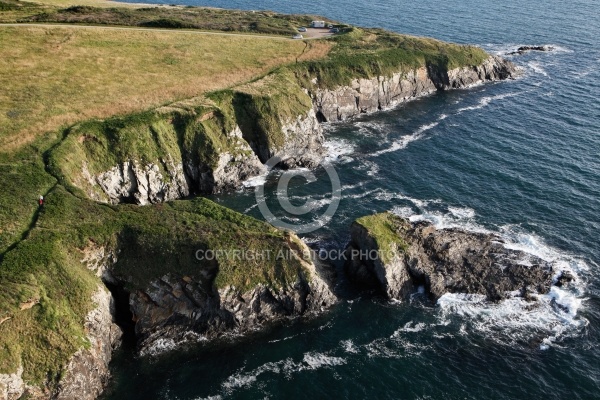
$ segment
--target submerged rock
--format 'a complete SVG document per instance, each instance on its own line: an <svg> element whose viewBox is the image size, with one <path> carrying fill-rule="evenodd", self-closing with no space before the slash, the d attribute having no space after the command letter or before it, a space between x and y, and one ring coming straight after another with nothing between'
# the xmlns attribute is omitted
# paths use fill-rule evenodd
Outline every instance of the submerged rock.
<svg viewBox="0 0 600 400"><path fill-rule="evenodd" d="M389 213L384 213L362 218L353 223L351 230L351 241L347 250L348 260L345 266L349 275L355 282L361 284L366 274L371 276L366 282L382 290L391 298L402 299L414 292L417 286L423 285L430 298L435 301L446 293L480 294L492 301L502 300L508 293L528 299L533 295L548 293L552 284L552 266L544 260L523 252L506 248L501 238L492 234L468 232L457 228L437 229L430 223L422 221L414 223Z"/></svg>

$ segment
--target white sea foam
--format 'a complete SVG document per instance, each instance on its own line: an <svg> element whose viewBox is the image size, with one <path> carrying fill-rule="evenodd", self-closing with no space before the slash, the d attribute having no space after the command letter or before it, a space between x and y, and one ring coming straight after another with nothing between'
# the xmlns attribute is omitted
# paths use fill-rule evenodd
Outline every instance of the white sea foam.
<svg viewBox="0 0 600 400"><path fill-rule="evenodd" d="M542 75L546 77L550 77L549 76L548 74L540 64L540 63L536 61L532 61L527 63L528 67L534 72L538 74Z"/></svg>
<svg viewBox="0 0 600 400"><path fill-rule="evenodd" d="M152 345L144 348L140 353L141 356L157 356L161 354L175 350L186 344L197 343L203 342L208 340L206 337L197 333L192 331L187 331L181 340L176 340L169 338L160 338L152 342Z"/></svg>
<svg viewBox="0 0 600 400"><path fill-rule="evenodd" d="M494 96L487 96L482 98L477 105L460 108L457 113L461 113L465 111L469 111L481 109L487 106L494 101L516 96L524 92L512 92Z"/></svg>
<svg viewBox="0 0 600 400"><path fill-rule="evenodd" d="M254 187L262 185L264 185L269 174L269 172L265 172L265 173L252 177L242 182L243 187L246 188Z"/></svg>
<svg viewBox="0 0 600 400"><path fill-rule="evenodd" d="M358 128L359 133L364 136L381 136L381 133L389 131L389 127L382 123L370 121L356 121L354 124L355 127Z"/></svg>
<svg viewBox="0 0 600 400"><path fill-rule="evenodd" d="M382 191L375 196L376 200L388 201L395 200L401 200L410 202L421 209L431 204L438 204L442 201L439 199L422 200L410 197L398 192L392 192L385 190L380 190ZM408 217L408 215L405 216Z"/></svg>
<svg viewBox="0 0 600 400"><path fill-rule="evenodd" d="M290 358L274 362L268 362L250 371L241 370L233 375L229 376L222 384L223 391L230 393L239 388L249 387L255 384L260 376L264 374L281 374L289 377L295 373L307 370L315 370L323 368L328 368L346 364L347 360L341 357L330 356L328 354L316 352L308 352L303 355L303 361L297 362Z"/></svg>
<svg viewBox="0 0 600 400"><path fill-rule="evenodd" d="M258 199L256 204L253 205L244 210L244 214L246 214L255 208L258 207L258 203Z"/></svg>
<svg viewBox="0 0 600 400"><path fill-rule="evenodd" d="M350 157L345 157L355 152L355 145L351 142L347 140L337 138L339 139L325 141L323 145L326 149L326 153L325 162L331 162L348 161Z"/></svg>
<svg viewBox="0 0 600 400"><path fill-rule="evenodd" d="M376 193L380 192L380 189L375 189L371 190L363 192L356 194L344 194L344 198L347 199L359 199L370 196Z"/></svg>
<svg viewBox="0 0 600 400"><path fill-rule="evenodd" d="M360 168L365 169L368 176L372 176L374 177L378 176L379 172L380 169L378 164L372 161L367 160L363 160L362 164Z"/></svg>
<svg viewBox="0 0 600 400"><path fill-rule="evenodd" d="M341 365L346 364L347 361L344 358L338 357L329 356L325 354L316 352L312 352L304 354L303 362L308 365L308 368L314 370L323 367L328 367Z"/></svg>
<svg viewBox="0 0 600 400"><path fill-rule="evenodd" d="M546 295L540 295L537 302L529 302L520 297L511 297L496 303L487 301L483 295L445 294L439 299L437 304L440 308L440 320L461 316L467 320L464 334L474 331L510 346L531 342L531 340L541 340L540 349L547 349L549 345L564 337L576 332L588 323L585 319L575 317L582 301L566 291L553 286L551 292Z"/></svg>
<svg viewBox="0 0 600 400"><path fill-rule="evenodd" d="M448 212L444 212L436 209L431 211L427 206L432 203L441 204L441 200L420 200L404 197L407 200L411 201L418 210L417 214L412 207L403 207L397 206L392 208L391 212L402 217L407 218L413 222L426 220L434 224L438 229L459 228L474 232L487 233L492 233L487 229L475 221L476 213L473 209L466 207L448 207Z"/></svg>
<svg viewBox="0 0 600 400"><path fill-rule="evenodd" d="M427 328L427 324L420 322L415 324L413 321L409 321L401 328L395 331L392 337L397 337L403 333L409 332L414 333L422 331Z"/></svg>
<svg viewBox="0 0 600 400"><path fill-rule="evenodd" d="M423 125L416 130L416 131L409 135L404 136L392 142L390 146L386 148L373 153L372 152L372 156L376 157L381 155L403 149L410 143L419 139L423 137L424 133L433 128L437 126L440 122L434 122L429 124Z"/></svg>
<svg viewBox="0 0 600 400"><path fill-rule="evenodd" d="M347 353L355 354L359 353L359 351L358 347L354 344L352 340L348 339L341 342L341 344L344 349Z"/></svg>
<svg viewBox="0 0 600 400"><path fill-rule="evenodd" d="M448 211L453 215L459 218L474 218L475 216L475 210L472 209L467 207L448 207Z"/></svg>

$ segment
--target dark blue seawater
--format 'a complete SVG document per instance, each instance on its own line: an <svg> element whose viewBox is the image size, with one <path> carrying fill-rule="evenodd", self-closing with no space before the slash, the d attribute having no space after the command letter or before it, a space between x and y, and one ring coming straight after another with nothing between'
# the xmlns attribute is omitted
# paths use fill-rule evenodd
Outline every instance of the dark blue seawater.
<svg viewBox="0 0 600 400"><path fill-rule="evenodd" d="M342 249L348 241L348 227L354 218L386 209L414 219L428 219L439 225L499 233L514 247L537 254L562 269L571 269L579 278L573 287L553 290L534 310L516 298L492 305L460 295L445 296L435 305L415 295L410 302L397 303L355 294L343 281L337 289L346 299L321 318L290 323L244 338L191 347L154 358L139 358L124 352L113 364L114 379L105 399L304 398L511 399L600 399L600 133L600 2L591 0L503 1L337 1L189 1L184 4L318 14L363 26L372 26L462 43L475 43L498 55L525 44L552 45L557 50L512 57L525 73L518 80L484 85L465 90L434 94L386 112L326 127L331 164L338 172L343 188L341 204L332 221L323 228L304 237L309 244L324 249ZM290 192L293 203L315 202L314 213L289 222L300 222L318 218L330 202L330 181L321 169L316 184L293 178ZM234 194L212 197L221 204L261 219L252 187ZM268 178L266 190L269 204L274 204L275 178Z"/></svg>

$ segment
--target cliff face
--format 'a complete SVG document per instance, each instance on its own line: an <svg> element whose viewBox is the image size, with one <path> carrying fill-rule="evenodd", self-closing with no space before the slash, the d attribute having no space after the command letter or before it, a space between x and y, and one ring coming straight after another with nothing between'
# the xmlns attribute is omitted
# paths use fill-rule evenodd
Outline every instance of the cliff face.
<svg viewBox="0 0 600 400"><path fill-rule="evenodd" d="M506 297L509 292L518 292L520 296L528 298L532 295L548 293L552 282L553 270L547 262L523 252L504 248L501 238L494 235L468 232L457 229L436 229L431 223L425 222L412 223L392 214L387 213L362 218L353 224L351 230L352 239L348 249L349 260L345 268L355 281L363 283L368 282L385 292L390 298L403 299L415 291L417 286L423 285L429 296L435 301L445 293L464 293L485 295L488 300L496 301ZM371 280L363 280L366 275Z"/></svg>
<svg viewBox="0 0 600 400"><path fill-rule="evenodd" d="M25 383L22 378L23 368L19 367L15 373L9 374L0 374L0 400L16 400L20 398L23 394L26 387Z"/></svg>
<svg viewBox="0 0 600 400"><path fill-rule="evenodd" d="M236 92L227 91L213 94L214 99L201 98L175 104L135 116L105 121L96 121L75 127L69 132L66 139L51 154L51 164L58 175L63 177L66 183L83 190L87 196L95 200L115 204L122 203L149 204L184 198L193 194L207 194L233 190L240 187L242 181L266 172L264 164L272 157L281 158L280 166L285 168L317 166L324 154L322 129L311 106L310 99L298 84L278 77L288 86L278 87L277 92L268 96L252 93L253 87L265 84L261 80Z"/></svg>
<svg viewBox="0 0 600 400"><path fill-rule="evenodd" d="M122 334L121 329L113 322L114 306L112 297L105 288L99 287L93 298L98 307L91 311L86 318L85 325L90 347L79 350L71 359L64 372L64 377L60 382L57 395L53 398L60 400L73 400L77 399L90 400L97 398L104 389L110 376L109 365L113 352L119 345Z"/></svg>
<svg viewBox="0 0 600 400"><path fill-rule="evenodd" d="M324 156L322 127L319 122L340 121L365 113L375 112L436 91L467 87L478 83L510 78L518 72L512 63L492 55L480 65L447 70L433 66L367 79L354 79L349 86L326 89L315 86L304 90L290 72L275 72L257 81L227 91L212 93L208 98L196 99L161 108L139 118L100 122L80 126L72 130L65 142L53 154L53 162L67 181L83 190L92 199L116 204L124 202L140 204L158 203L197 194L221 192L238 188L242 181L265 172L264 163L274 156L281 158L279 166L286 168L317 166Z"/></svg>
<svg viewBox="0 0 600 400"><path fill-rule="evenodd" d="M81 125L73 129L65 141L52 153L52 163L58 167L57 174L64 176L69 182L85 192L87 196L95 200L114 204L123 203L133 203L141 205L163 202L186 197L196 193L214 193L237 188L244 179L263 173L265 168L244 139L239 126L213 110L199 105L195 107L182 106L156 110L148 116L131 121L107 121Z"/></svg>
<svg viewBox="0 0 600 400"><path fill-rule="evenodd" d="M103 390L110 376L109 366L113 350L119 346L122 333L120 329L113 321L113 310L112 297L103 286L99 286L92 299L96 306L85 318L85 329L90 346L79 350L71 358L64 370L63 376L58 387L53 388L54 393L50 393L49 389L28 385L22 378L24 368L20 367L15 374L0 375L0 400L16 400L20 398L37 399L41 400L50 398L58 400L95 400Z"/></svg>
<svg viewBox="0 0 600 400"><path fill-rule="evenodd" d="M332 90L328 89L314 89L312 95L314 109L321 121L339 121L354 117L362 113L372 113L433 92L437 90L445 90L463 88L479 83L510 78L516 73L515 65L497 56L491 56L480 65L473 67L463 67L450 70L444 70L434 66L418 68L407 73L395 73L388 77L381 76L369 79L354 79L349 86L343 86Z"/></svg>
<svg viewBox="0 0 600 400"><path fill-rule="evenodd" d="M322 277L323 271L317 273L317 267L310 261L297 258L303 267L297 273L295 281L284 285L268 283L259 283L249 289L244 289L229 285L219 289L214 285L218 268L209 269L194 277L174 274L167 274L150 282L145 289L133 292L130 297L130 307L135 323L135 332L138 339L138 346L141 354L153 354L173 349L184 343L211 339L227 334L240 334L261 329L266 325L282 319L302 316L319 313L337 302L336 298ZM307 248L301 249L308 252Z"/></svg>

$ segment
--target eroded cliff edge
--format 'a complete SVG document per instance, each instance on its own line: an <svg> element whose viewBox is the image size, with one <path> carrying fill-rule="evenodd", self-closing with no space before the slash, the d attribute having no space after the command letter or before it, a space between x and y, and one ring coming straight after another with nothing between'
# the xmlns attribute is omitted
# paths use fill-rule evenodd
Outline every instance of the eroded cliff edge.
<svg viewBox="0 0 600 400"><path fill-rule="evenodd" d="M297 255L305 247L297 238L203 200L168 202L195 194L219 192L235 188L243 180L264 172L264 163L273 156L282 157L281 168L317 165L324 154L321 122L341 120L385 108L430 93L513 76L514 66L477 48L371 30L353 29L337 38L328 57L281 67L247 84L132 115L83 123L66 130L63 140L47 154L48 169L60 182L48 194L46 203L28 237L3 256L0 282L3 288L0 315L0 394L11 399L26 393L33 398L63 397L94 398L106 382L109 352L118 342L110 307L96 292L103 279L127 290L141 352L151 352L187 341L255 330L272 321L318 312L336 302L323 272L313 261ZM202 263L193 256L198 249L242 248L246 249L295 251L295 256L273 261L249 263L225 259Z"/></svg>
<svg viewBox="0 0 600 400"><path fill-rule="evenodd" d="M121 332L117 324L116 310L129 315L140 354L150 354L171 349L183 343L254 331L276 321L320 313L338 301L331 290L328 272L315 263L309 250L295 234L281 231L265 223L220 206L203 198L162 203L143 207L126 204L111 206L75 196L58 185L47 196L36 227L25 240L2 259L0 325L0 398L13 400L23 395L36 399L94 399L102 392L109 377L108 365L114 349L119 346ZM125 293L126 300L117 304L104 286ZM27 273L42 265L37 274Z"/></svg>
<svg viewBox="0 0 600 400"><path fill-rule="evenodd" d="M226 191L238 188L243 180L265 173L264 164L273 157L280 159L278 166L283 168L312 167L320 163L325 153L321 122L335 122L384 109L433 92L467 87L479 83L511 78L518 73L515 64L496 56L490 56L477 47L455 45L424 38L415 38L377 30L364 30L356 28L334 40L334 46L326 58L279 67L260 79L225 90L210 93L200 97L175 103L139 114L80 124L67 131L64 141L51 154L50 161L56 176L62 177L63 184L77 188L94 200L115 204L124 203L146 204L163 202L192 195Z"/></svg>

